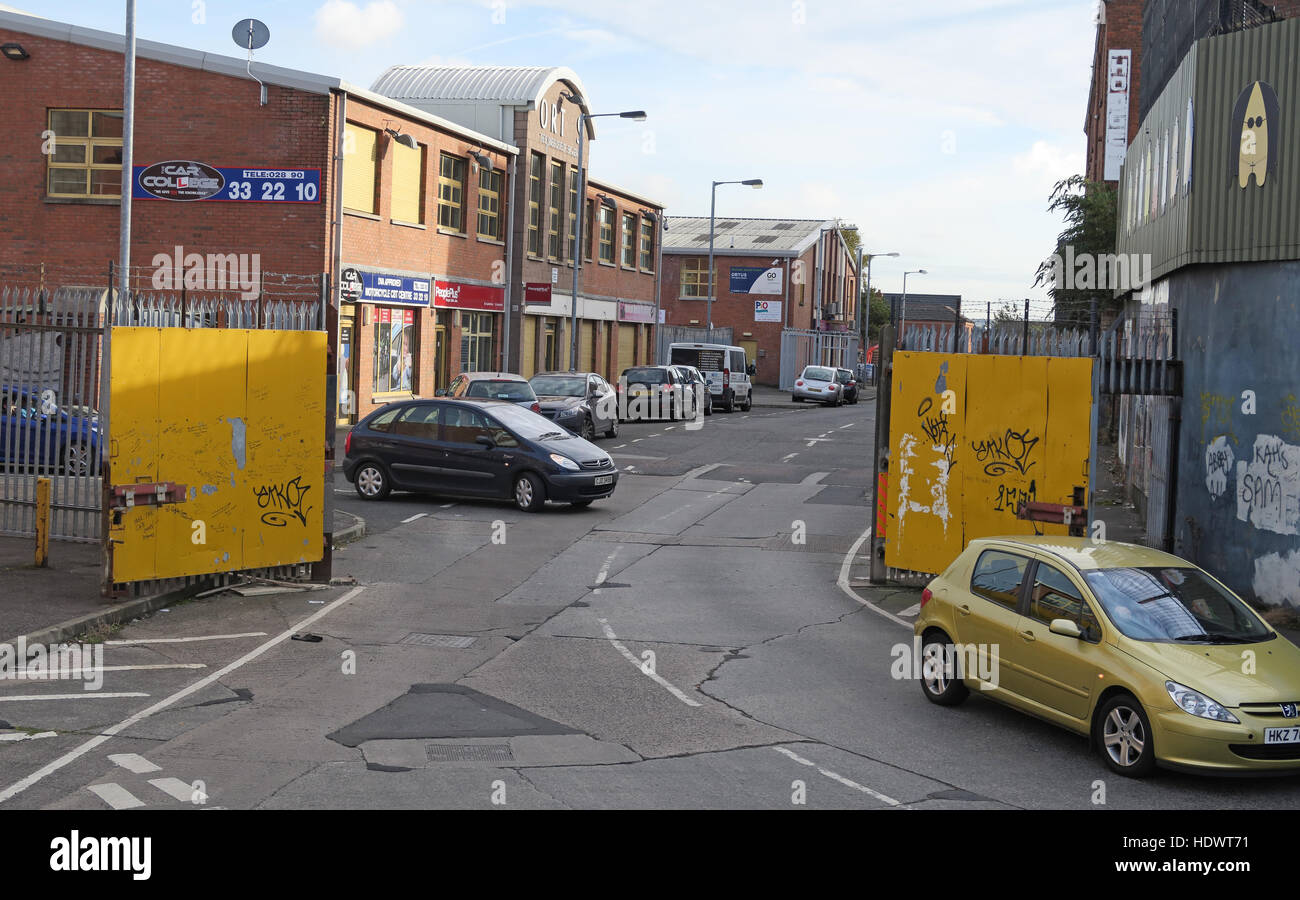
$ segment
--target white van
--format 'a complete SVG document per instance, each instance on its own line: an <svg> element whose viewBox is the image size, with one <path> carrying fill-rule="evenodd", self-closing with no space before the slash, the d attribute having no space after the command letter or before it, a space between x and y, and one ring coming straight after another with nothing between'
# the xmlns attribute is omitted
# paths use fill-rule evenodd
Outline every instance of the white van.
<svg viewBox="0 0 1300 900"><path fill-rule="evenodd" d="M730 413L738 406L743 411L750 411L752 404L752 389L751 374L743 347L710 343L672 343L670 347L670 364L692 366L699 370L707 380L713 404Z"/></svg>

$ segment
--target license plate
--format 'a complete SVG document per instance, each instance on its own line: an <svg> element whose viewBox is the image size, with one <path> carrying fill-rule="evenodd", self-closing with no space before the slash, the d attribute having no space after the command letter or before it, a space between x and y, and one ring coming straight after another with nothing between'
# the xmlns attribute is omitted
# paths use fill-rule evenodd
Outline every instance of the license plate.
<svg viewBox="0 0 1300 900"><path fill-rule="evenodd" d="M593 483L598 486L611 484L613 481L613 475L604 475L602 476L596 476Z"/></svg>
<svg viewBox="0 0 1300 900"><path fill-rule="evenodd" d="M810 388L808 389L812 392L821 392L821 389L817 388Z"/></svg>
<svg viewBox="0 0 1300 900"><path fill-rule="evenodd" d="M1277 727L1265 729L1265 744L1300 743L1300 727Z"/></svg>

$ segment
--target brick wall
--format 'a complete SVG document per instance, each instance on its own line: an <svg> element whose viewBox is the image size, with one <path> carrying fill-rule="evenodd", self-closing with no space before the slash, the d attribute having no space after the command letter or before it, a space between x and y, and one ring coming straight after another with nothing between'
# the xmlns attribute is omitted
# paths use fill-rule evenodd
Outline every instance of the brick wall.
<svg viewBox="0 0 1300 900"><path fill-rule="evenodd" d="M1092 75L1092 85L1085 122L1085 132L1087 147L1086 178L1090 181L1103 181L1104 175L1106 123L1108 51L1113 50L1132 50L1132 77L1130 83L1130 94L1128 140L1132 140L1140 123L1138 99L1141 69L1143 0L1109 0L1106 4L1106 23L1097 25Z"/></svg>

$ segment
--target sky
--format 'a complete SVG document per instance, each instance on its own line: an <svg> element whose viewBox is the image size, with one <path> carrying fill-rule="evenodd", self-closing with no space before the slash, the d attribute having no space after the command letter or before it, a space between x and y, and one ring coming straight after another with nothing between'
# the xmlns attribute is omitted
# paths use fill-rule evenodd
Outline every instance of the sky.
<svg viewBox="0 0 1300 900"><path fill-rule="evenodd" d="M858 226L867 252L901 254L874 261L872 287L901 292L904 271L925 269L929 274L908 276L908 291L962 295L965 314L980 318L985 303L1030 298L1037 318L1050 307L1043 290L1032 286L1037 263L1051 253L1062 222L1045 208L1054 182L1085 169L1084 124L1095 35L1095 0L476 0L137 0L137 37L241 57L230 32L238 20L254 15L270 27L271 39L254 60L334 76L366 88L391 64L567 65L583 80L593 112L645 109L647 122L603 119L591 155L591 175L663 203L670 215L708 215L711 181L763 178L765 187L720 186L717 198L719 216L839 219ZM12 6L65 22L122 34L126 3L109 0L10 0Z"/></svg>

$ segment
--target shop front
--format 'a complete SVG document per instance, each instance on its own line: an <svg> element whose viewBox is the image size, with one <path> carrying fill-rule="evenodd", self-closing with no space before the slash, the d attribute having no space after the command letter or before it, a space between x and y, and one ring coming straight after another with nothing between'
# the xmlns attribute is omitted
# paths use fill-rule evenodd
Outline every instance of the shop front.
<svg viewBox="0 0 1300 900"><path fill-rule="evenodd" d="M438 360L425 358L423 334L429 327L430 282L428 278L401 273L372 271L351 267L345 271L344 296L356 296L355 303L341 304L338 360L340 419L351 413L353 420L386 403L431 392Z"/></svg>
<svg viewBox="0 0 1300 900"><path fill-rule="evenodd" d="M615 364L610 369L619 373L631 366L653 364L653 359L646 355L646 348L652 346L650 334L654 320L655 308L652 304L623 301L618 301L617 348Z"/></svg>
<svg viewBox="0 0 1300 900"><path fill-rule="evenodd" d="M454 281L434 281L433 305L436 318L443 328L450 328L454 338L459 340L458 372L497 371L501 365L501 321L505 306L503 287L488 284Z"/></svg>

